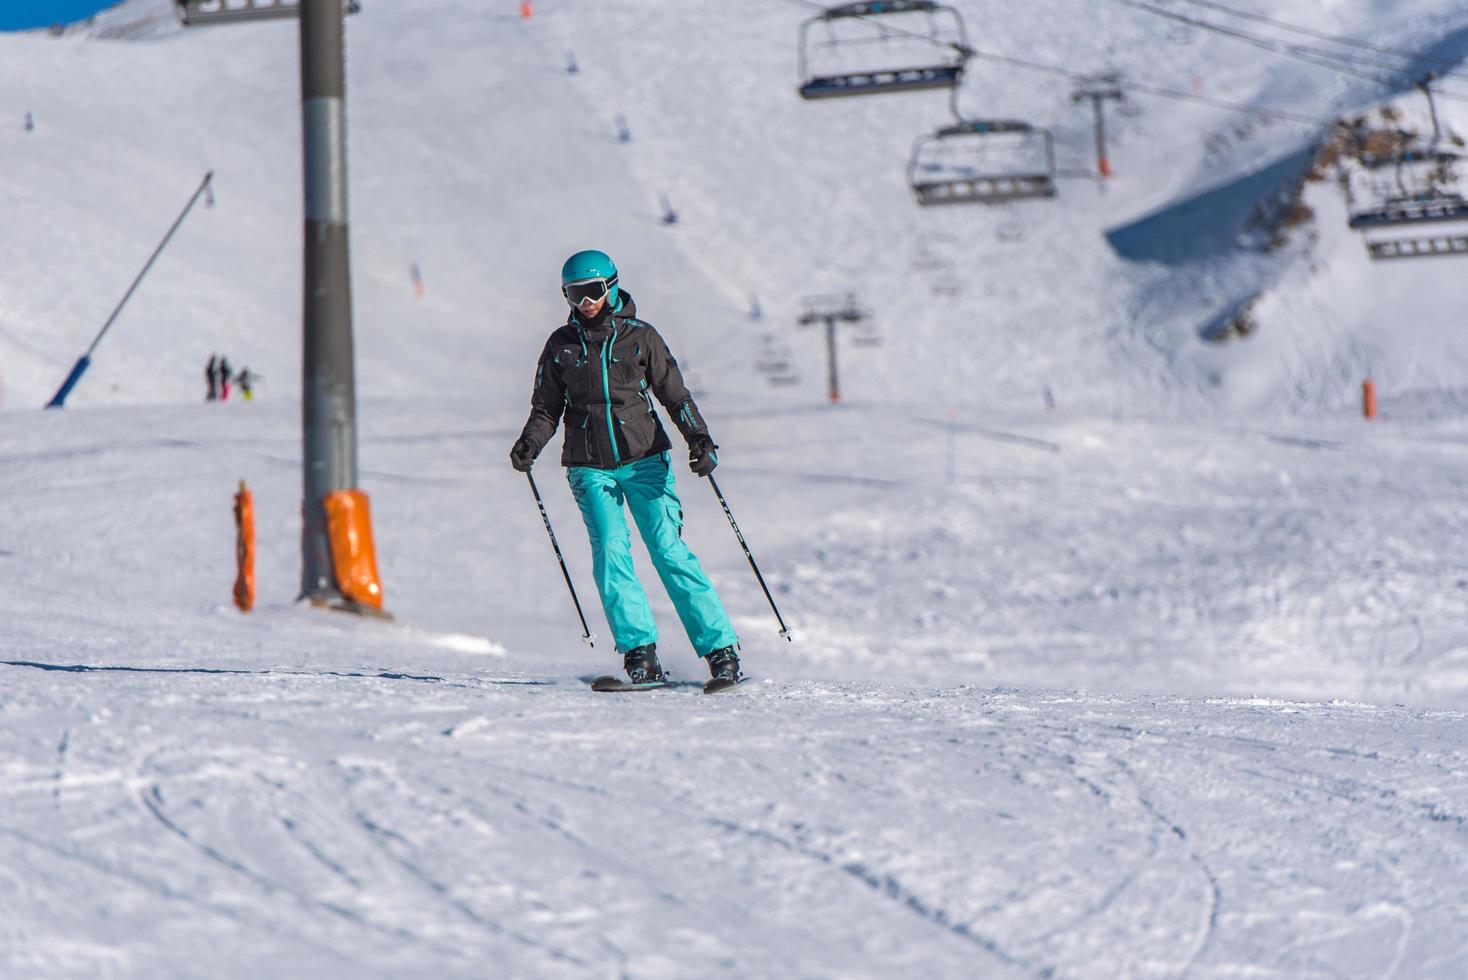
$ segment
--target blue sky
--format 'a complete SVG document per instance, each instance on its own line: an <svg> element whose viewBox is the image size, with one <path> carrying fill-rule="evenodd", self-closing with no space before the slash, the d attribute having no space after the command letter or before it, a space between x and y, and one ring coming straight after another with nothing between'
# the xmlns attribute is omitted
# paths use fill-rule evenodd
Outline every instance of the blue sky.
<svg viewBox="0 0 1468 980"><path fill-rule="evenodd" d="M121 0L0 0L0 30L14 30L47 26L57 23L68 23L83 19L101 10L114 5Z"/></svg>

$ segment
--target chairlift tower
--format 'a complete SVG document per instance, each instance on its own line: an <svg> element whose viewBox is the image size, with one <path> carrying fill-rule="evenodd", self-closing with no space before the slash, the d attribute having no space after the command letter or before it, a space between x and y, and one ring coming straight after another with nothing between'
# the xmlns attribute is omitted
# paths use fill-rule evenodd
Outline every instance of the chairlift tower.
<svg viewBox="0 0 1468 980"><path fill-rule="evenodd" d="M1113 73L1102 76L1091 82L1079 86L1072 95L1073 101L1077 103L1088 100L1092 103L1094 115L1094 133L1097 161L1097 170L1101 179L1107 179L1113 174L1106 148L1106 140L1104 110L1104 103L1108 100L1120 102L1124 99L1124 93L1119 85L1119 76Z"/></svg>
<svg viewBox="0 0 1468 980"><path fill-rule="evenodd" d="M303 378L302 395L303 451L302 598L323 606L343 604L334 570L325 501L327 495L358 486L354 358L348 238L343 7L340 0L300 0L300 47L302 94L304 214Z"/></svg>
<svg viewBox="0 0 1468 980"><path fill-rule="evenodd" d="M837 352L837 336L838 324L855 325L870 320L870 314L860 308L853 293L813 296L804 298L805 308L797 323L803 327L824 324L828 361L828 399L833 403L840 402L840 391Z"/></svg>

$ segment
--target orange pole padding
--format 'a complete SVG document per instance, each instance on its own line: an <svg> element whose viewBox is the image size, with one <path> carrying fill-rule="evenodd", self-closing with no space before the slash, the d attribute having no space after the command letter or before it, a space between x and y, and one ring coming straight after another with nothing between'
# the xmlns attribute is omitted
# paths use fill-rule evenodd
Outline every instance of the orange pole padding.
<svg viewBox="0 0 1468 980"><path fill-rule="evenodd" d="M248 612L253 608L255 593L254 568L255 533L252 494L242 479L239 484L239 491L235 496L234 510L237 532L236 548L237 574L233 590L235 604L243 612Z"/></svg>
<svg viewBox="0 0 1468 980"><path fill-rule="evenodd" d="M1375 386L1373 380L1369 378L1362 383L1362 404L1363 416L1369 420L1377 418L1377 407Z"/></svg>
<svg viewBox="0 0 1468 980"><path fill-rule="evenodd" d="M323 501L327 517L328 535L337 585L347 599L378 609L382 608L383 600L376 562L367 495L359 490L343 490L328 494Z"/></svg>
<svg viewBox="0 0 1468 980"><path fill-rule="evenodd" d="M1101 178L1110 178L1113 174L1113 169L1108 158L1103 156L1099 161L1099 170Z"/></svg>
<svg viewBox="0 0 1468 980"><path fill-rule="evenodd" d="M529 19L532 17L533 13L532 3L528 0L524 0L520 5L520 14L523 19Z"/></svg>

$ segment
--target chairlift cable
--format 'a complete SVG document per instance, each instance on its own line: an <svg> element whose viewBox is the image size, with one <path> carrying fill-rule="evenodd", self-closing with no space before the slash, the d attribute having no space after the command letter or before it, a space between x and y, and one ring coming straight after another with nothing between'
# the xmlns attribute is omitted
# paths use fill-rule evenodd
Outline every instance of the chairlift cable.
<svg viewBox="0 0 1468 980"><path fill-rule="evenodd" d="M1325 119L1285 110L1251 106L1189 92L1129 81L1115 81L1104 74L1084 73L1060 67L972 49L970 54L974 57L1036 71L1046 72L1084 82L1113 84L1124 91L1131 91L1166 98L1195 102L1226 110L1315 126L1335 126L1336 118Z"/></svg>
<svg viewBox="0 0 1468 980"><path fill-rule="evenodd" d="M1451 59L1422 54L1406 49L1377 44L1348 36L1336 34L1284 21L1265 15L1242 10L1211 0L1179 0L1184 3L1213 10L1231 16L1272 26L1330 42L1363 50L1392 55L1416 61L1429 62L1450 68L1456 68L1462 65L1462 59ZM1468 77L1468 72L1457 71L1442 73Z"/></svg>
<svg viewBox="0 0 1468 980"><path fill-rule="evenodd" d="M1152 15L1215 33L1264 50L1343 74L1350 75L1386 87L1394 87L1401 82L1367 71L1364 67L1353 64L1346 56L1325 50L1270 38L1167 10L1141 0L1114 0L1116 2ZM1377 63L1369 67L1391 72L1400 79L1411 79L1404 67ZM1468 95L1440 92L1442 96L1468 102ZM1463 73L1450 73L1461 77Z"/></svg>
<svg viewBox="0 0 1468 980"><path fill-rule="evenodd" d="M925 41L940 47L951 48L967 58L976 58L1034 71L1048 73L1084 82L1114 84L1123 90L1181 101L1189 101L1228 111L1314 126L1331 127L1338 121L1334 118L1325 119L1284 110L1253 106L1210 97L1204 95L1128 81L1116 82L1105 73L1087 73L1052 65L1015 58L935 39L919 33L903 30L884 24L878 25L895 34ZM829 8L815 0L783 0L790 3L823 11ZM863 14L854 19L869 20Z"/></svg>
<svg viewBox="0 0 1468 980"><path fill-rule="evenodd" d="M1308 59L1317 58L1340 62L1352 67L1381 69L1400 73L1403 69L1399 62L1415 60L1415 54L1368 48L1373 54L1379 54L1394 59L1390 64L1378 61L1355 63L1352 56L1321 47L1254 33L1236 27L1170 10L1155 3L1141 0L1117 0L1119 2L1156 16L1217 33L1259 46L1266 46L1270 50ZM1468 78L1468 73L1458 72L1443 72Z"/></svg>

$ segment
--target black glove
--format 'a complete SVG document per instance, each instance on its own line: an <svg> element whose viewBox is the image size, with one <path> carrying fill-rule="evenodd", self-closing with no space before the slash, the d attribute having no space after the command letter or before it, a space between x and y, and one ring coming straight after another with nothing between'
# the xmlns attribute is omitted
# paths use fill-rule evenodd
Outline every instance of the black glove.
<svg viewBox="0 0 1468 980"><path fill-rule="evenodd" d="M510 460L515 470L522 472L530 472L535 458L538 452L533 442L527 437L522 437L514 446L510 452Z"/></svg>
<svg viewBox="0 0 1468 980"><path fill-rule="evenodd" d="M708 436L697 436L689 443L689 464L692 472L701 477L706 477L710 475L717 465L718 460L714 451L718 448Z"/></svg>

